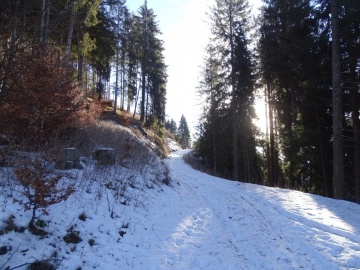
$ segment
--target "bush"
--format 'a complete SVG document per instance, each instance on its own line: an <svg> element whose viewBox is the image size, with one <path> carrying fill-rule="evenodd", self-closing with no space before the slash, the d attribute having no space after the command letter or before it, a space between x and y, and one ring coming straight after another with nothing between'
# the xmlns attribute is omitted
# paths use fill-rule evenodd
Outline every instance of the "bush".
<svg viewBox="0 0 360 270"><path fill-rule="evenodd" d="M15 174L18 180L23 187L23 193L27 200L19 199L14 199L14 202L17 202L24 207L24 211L31 210L32 212L32 217L29 223L29 228L35 228L34 223L37 210L42 210L43 214L47 215L46 207L55 204L67 199L74 191L73 186L58 187L58 182L62 179L62 175L56 175L49 170L49 163L46 159L38 158L33 159L28 159L20 166L14 169Z"/></svg>
<svg viewBox="0 0 360 270"><path fill-rule="evenodd" d="M66 235L63 238L65 242L69 244L69 243L76 244L80 243L82 240L79 236L80 232L76 231L72 231L70 232Z"/></svg>
<svg viewBox="0 0 360 270"><path fill-rule="evenodd" d="M14 66L12 77L7 79L16 82L13 87L8 96L5 97L0 107L0 124L1 130L7 134L12 134L19 138L34 138L36 142L50 134L59 127L77 120L81 111L85 108L85 99L74 75L74 68L64 61L58 59L53 52L45 50L35 49L30 50L25 50L17 56Z"/></svg>

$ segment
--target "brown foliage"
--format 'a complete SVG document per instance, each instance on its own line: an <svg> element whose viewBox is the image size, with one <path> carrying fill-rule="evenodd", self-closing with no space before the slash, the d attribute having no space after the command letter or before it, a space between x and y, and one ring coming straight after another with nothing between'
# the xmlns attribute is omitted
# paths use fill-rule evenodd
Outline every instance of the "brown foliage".
<svg viewBox="0 0 360 270"><path fill-rule="evenodd" d="M78 119L82 125L94 124L95 122L95 120L99 119L102 112L102 108L99 102L98 101L88 97L86 100L85 108L79 116L79 119Z"/></svg>
<svg viewBox="0 0 360 270"><path fill-rule="evenodd" d="M29 159L20 166L14 169L15 174L18 180L23 187L24 194L27 200L19 199L14 199L14 201L22 205L25 211L32 210L32 217L29 224L33 225L34 220L37 209L42 209L43 214L47 215L46 207L55 204L67 199L74 191L73 186L59 187L58 184L62 177L62 176L53 174L47 167L48 162L46 160L39 158L35 159Z"/></svg>
<svg viewBox="0 0 360 270"><path fill-rule="evenodd" d="M8 81L11 81L14 86L8 96L1 102L0 111L0 130L7 133L11 132L16 138L33 137L38 138L49 135L53 131L59 127L72 122L79 117L79 113L84 109L84 100L82 92L76 82L74 68L64 61L61 60L55 53L48 50L34 49L17 54L14 64L13 71Z"/></svg>

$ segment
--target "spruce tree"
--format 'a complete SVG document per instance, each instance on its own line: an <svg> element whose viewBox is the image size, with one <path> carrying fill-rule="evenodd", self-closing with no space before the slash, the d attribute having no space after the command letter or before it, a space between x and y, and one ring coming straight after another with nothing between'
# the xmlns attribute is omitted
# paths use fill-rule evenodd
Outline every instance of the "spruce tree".
<svg viewBox="0 0 360 270"><path fill-rule="evenodd" d="M155 13L152 9L148 8L147 2L146 0L139 10L139 25L141 30L140 43L140 55L141 77L141 93L140 116L140 121L147 122L151 118L157 122L164 124L165 120L166 88L167 75L166 72L166 66L164 62L163 51L164 53L163 42L158 37L161 33L157 22Z"/></svg>
<svg viewBox="0 0 360 270"><path fill-rule="evenodd" d="M217 0L210 13L212 37L207 50L208 57L203 74L204 78L201 83L200 89L207 97L203 119L199 130L200 136L197 145L198 150L205 158L216 174L231 178L235 180L258 181L259 175L254 128L251 120L255 117L253 108L254 98L253 58L249 48L249 44L247 36L249 28L248 16L249 12L248 1L234 0L229 1Z"/></svg>
<svg viewBox="0 0 360 270"><path fill-rule="evenodd" d="M167 120L165 124L165 128L170 131L171 134L175 136L176 136L177 129L177 125L175 121L172 118L171 120Z"/></svg>
<svg viewBox="0 0 360 270"><path fill-rule="evenodd" d="M187 122L184 116L185 115L182 115L180 120L178 129L177 130L177 137L180 144L183 149L190 147L190 130L189 130Z"/></svg>

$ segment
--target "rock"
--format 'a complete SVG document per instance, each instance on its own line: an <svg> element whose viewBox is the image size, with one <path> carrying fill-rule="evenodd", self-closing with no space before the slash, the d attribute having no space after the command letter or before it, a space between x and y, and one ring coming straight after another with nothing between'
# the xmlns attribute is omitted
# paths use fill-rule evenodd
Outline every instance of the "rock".
<svg viewBox="0 0 360 270"><path fill-rule="evenodd" d="M113 148L102 148L95 151L92 156L94 160L96 160L98 165L114 165L116 160L115 151Z"/></svg>

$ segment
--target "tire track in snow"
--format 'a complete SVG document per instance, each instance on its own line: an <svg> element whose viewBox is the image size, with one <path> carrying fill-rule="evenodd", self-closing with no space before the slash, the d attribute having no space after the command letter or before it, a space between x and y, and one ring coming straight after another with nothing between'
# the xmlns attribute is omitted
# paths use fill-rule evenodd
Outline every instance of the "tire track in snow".
<svg viewBox="0 0 360 270"><path fill-rule="evenodd" d="M246 269L298 269L310 267L315 270L314 264L307 259L303 263L302 260L293 261L295 251L293 249L293 243L289 243L285 236L281 235L281 232L263 215L261 211L250 202L242 196L232 191L219 191L219 197L216 199L224 198L228 207L228 211L219 208L212 203L212 199L207 200L217 214L217 218L222 221L222 226L226 236L230 239L229 242L233 245L237 252L237 257L241 259ZM304 254L297 254L303 256Z"/></svg>
<svg viewBox="0 0 360 270"><path fill-rule="evenodd" d="M256 205L256 208L260 209L264 209L264 205L268 203L272 206L266 216L283 217L284 228L290 228L287 233L292 237L294 235L300 235L296 238L302 238L308 244L312 251L311 253L307 252L307 255L311 254L310 258L316 263L318 259L314 260L313 257L318 258L319 257L312 254L320 253L322 255L326 254L327 260L333 263L332 267L336 269L360 269L360 259L352 259L351 256L358 257L360 248L360 240L359 236L355 234L340 228L333 228L328 224L319 222L320 220L316 221L309 219L304 215L294 213L290 210L283 209L278 205L274 205L273 201L270 202L260 197L254 193L251 193L252 197L251 196L252 205ZM304 250L304 248L300 246L295 241L298 250ZM312 209L305 206L300 206L306 209ZM304 194L295 192L293 193L297 193L301 196ZM271 218L266 219L271 220Z"/></svg>
<svg viewBox="0 0 360 270"><path fill-rule="evenodd" d="M172 177L174 182L179 184L179 188L180 192L186 192L187 205L191 201L192 209L192 214L187 217L178 227L176 231L168 241L167 245L173 248L168 261L168 266L174 267L173 269L206 269L249 269L243 267L242 260L238 259L237 251L231 240L227 234L218 235L217 232L224 232L223 223L216 217L216 213L207 200L207 194L202 194L202 187L196 184L199 180L192 174L188 175L185 170L177 169L178 164L183 162L177 159L172 167ZM174 261L174 253L182 254L181 258L177 257ZM184 251L186 248L189 252ZM174 163L172 159L171 163Z"/></svg>
<svg viewBox="0 0 360 270"><path fill-rule="evenodd" d="M208 208L209 216L206 229L214 231L216 241L209 241L205 243L211 245L208 250L218 246L228 251L219 251L215 257L220 263L231 257L232 265L239 269L317 269L321 268L332 269L339 269L339 265L334 264L329 258L306 234L314 231L310 224L306 227L295 219L285 210L281 211L260 197L254 192L250 192L238 184L209 176L188 168L178 157L172 161L172 174L177 182L191 193L196 199L196 207ZM336 245L332 249L336 254ZM182 241L186 242L186 235ZM206 269L198 265L200 269Z"/></svg>
<svg viewBox="0 0 360 270"><path fill-rule="evenodd" d="M248 241L248 235L250 235L253 240L263 229L265 222L255 222L260 224L260 229L254 230L254 224L249 223L249 217L253 217L255 215L248 209L244 209L242 204L238 205L237 200L232 197L229 198L229 192L222 191L217 189L216 183L202 183L201 179L205 176L192 170L191 174L185 174L189 171L179 169L176 176L182 179L181 184L187 186L192 190L197 192L193 194L199 200L204 201L207 206L211 209L214 214L213 227L213 232L221 232L221 234L215 236L218 240L218 242L213 244L221 244L222 248L228 249L227 258L232 253L233 258L238 268L240 267L244 269L266 269L266 265L269 264L266 254L258 250L256 246L256 242ZM256 264L254 262L253 257L264 257L265 259ZM230 213L226 217L220 213L226 210L222 208L227 206ZM268 245L275 239L269 239L266 244ZM234 210L238 211L236 213L231 213ZM229 209L231 205L233 205L233 209ZM206 176L206 178L211 178L210 176ZM246 236L245 238L241 236Z"/></svg>

